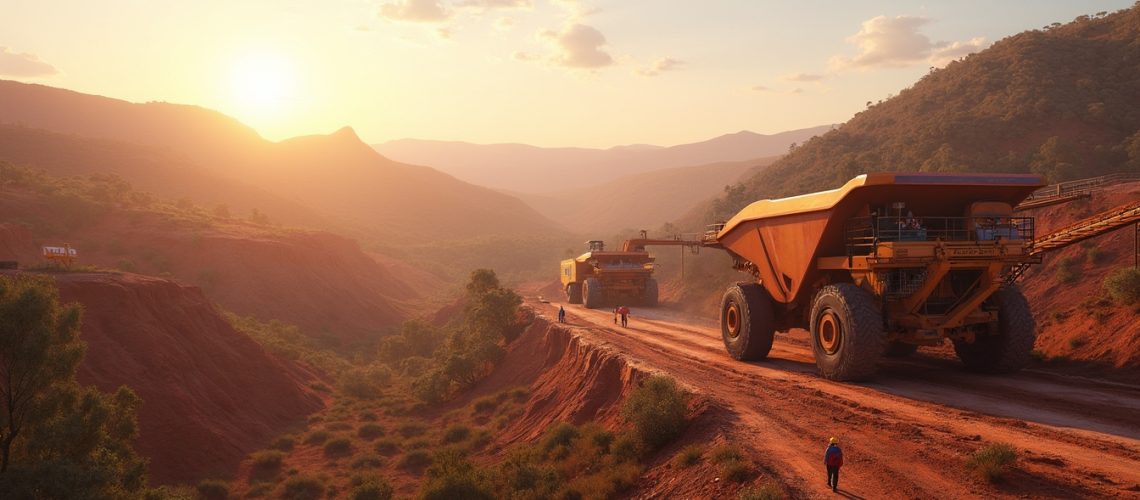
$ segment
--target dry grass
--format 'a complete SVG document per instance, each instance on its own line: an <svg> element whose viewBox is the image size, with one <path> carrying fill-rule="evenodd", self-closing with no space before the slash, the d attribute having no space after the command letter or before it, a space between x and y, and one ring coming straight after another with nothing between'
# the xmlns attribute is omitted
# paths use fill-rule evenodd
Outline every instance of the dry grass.
<svg viewBox="0 0 1140 500"><path fill-rule="evenodd" d="M980 478L991 483L1000 482L1006 473L1016 461L1017 456L1016 449L1009 443L993 443L977 451L966 464L967 468Z"/></svg>

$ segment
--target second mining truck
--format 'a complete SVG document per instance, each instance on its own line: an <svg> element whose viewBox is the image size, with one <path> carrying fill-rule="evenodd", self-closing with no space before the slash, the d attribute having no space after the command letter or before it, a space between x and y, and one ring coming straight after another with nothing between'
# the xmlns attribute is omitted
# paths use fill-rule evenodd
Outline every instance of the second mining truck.
<svg viewBox="0 0 1140 500"><path fill-rule="evenodd" d="M949 338L963 364L976 371L1008 374L1028 364L1035 339L1035 323L1026 299L1013 284L1012 271L1040 259L1033 254L1034 218L1013 216L1013 207L1045 184L1040 176L1011 174L924 174L876 173L858 176L837 189L788 198L756 201L704 236L705 245L725 249L733 258L737 269L751 274L754 280L729 288L721 301L720 320L725 349L736 359L755 360L767 357L776 331L802 327L810 332L810 343L820 374L832 380L861 380L872 375L881 356L909 354L922 345L936 345Z"/></svg>
<svg viewBox="0 0 1140 500"><path fill-rule="evenodd" d="M560 267L560 280L570 304L584 304L588 309L625 302L629 305L657 306L659 292L657 280L653 276L655 258L648 253L646 246L682 246L697 252L703 243L697 239L684 239L678 236L668 239L649 239L643 230L640 238L625 240L620 251L606 250L603 240L592 240L587 242L589 251L575 258L563 260Z"/></svg>

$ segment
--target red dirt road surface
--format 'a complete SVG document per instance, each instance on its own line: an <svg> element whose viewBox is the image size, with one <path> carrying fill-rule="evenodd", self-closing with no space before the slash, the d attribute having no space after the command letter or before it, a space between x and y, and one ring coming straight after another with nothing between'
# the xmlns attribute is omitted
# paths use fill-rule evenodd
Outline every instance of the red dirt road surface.
<svg viewBox="0 0 1140 500"><path fill-rule="evenodd" d="M839 495L846 498L1101 497L1140 498L1140 387L1033 370L1010 376L981 376L964 372L955 361L937 353L884 361L874 382L860 384L831 382L818 377L804 330L779 335L767 361L739 362L726 355L718 326L712 321L686 319L671 311L634 308L629 329L613 325L612 312L567 305L567 326L584 341L623 353L632 365L661 371L725 408L724 433L748 450L760 465L776 474L793 497L836 497L827 487L822 457L827 438L838 435L846 454ZM992 442L1010 442L1018 451L1017 467L1000 484L990 485L972 476L964 464L974 452ZM528 300L539 314L554 318L559 304ZM668 490L642 492L669 495Z"/></svg>

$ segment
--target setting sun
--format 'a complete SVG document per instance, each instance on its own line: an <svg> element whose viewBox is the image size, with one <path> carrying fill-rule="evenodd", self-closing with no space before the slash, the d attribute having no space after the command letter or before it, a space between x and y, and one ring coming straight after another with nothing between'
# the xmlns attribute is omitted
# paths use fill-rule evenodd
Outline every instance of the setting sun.
<svg viewBox="0 0 1140 500"><path fill-rule="evenodd" d="M230 85L232 98L237 106L244 114L262 117L269 115L279 115L288 111L296 95L297 87L297 73L292 61L280 54L257 52L243 55L234 62L230 72Z"/></svg>

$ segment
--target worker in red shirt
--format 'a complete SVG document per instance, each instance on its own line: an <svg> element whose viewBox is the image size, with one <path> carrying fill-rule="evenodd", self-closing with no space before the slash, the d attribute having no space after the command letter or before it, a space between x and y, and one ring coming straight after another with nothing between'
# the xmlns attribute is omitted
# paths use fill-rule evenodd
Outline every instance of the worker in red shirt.
<svg viewBox="0 0 1140 500"><path fill-rule="evenodd" d="M628 316L630 315L630 311L628 307L624 306L620 306L618 309L618 313L621 319L621 324L623 327L627 327Z"/></svg>
<svg viewBox="0 0 1140 500"><path fill-rule="evenodd" d="M837 492L839 476L839 471L843 463L843 454L840 448L836 437L831 437L825 452L824 463L827 469L828 481L828 485L833 488L833 492Z"/></svg>

